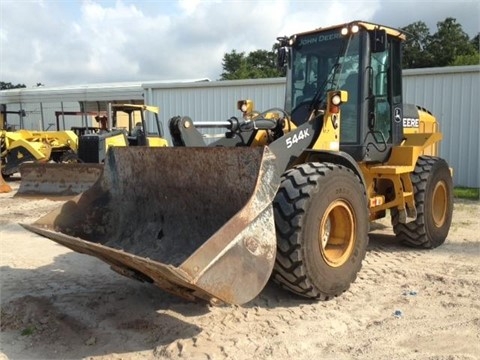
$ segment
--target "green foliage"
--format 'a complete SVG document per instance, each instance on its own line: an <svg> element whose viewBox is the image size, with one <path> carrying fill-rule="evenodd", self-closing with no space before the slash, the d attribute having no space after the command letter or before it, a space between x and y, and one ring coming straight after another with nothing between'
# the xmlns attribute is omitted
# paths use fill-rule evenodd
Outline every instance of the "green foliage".
<svg viewBox="0 0 480 360"><path fill-rule="evenodd" d="M403 28L407 35L407 40L404 45L403 60L403 68L441 67L445 66L478 64L479 44L479 35L470 40L468 36L463 30L461 24L457 24L456 19L448 17L443 21L437 23L437 32L431 35L428 28L424 22L420 21L411 24Z"/></svg>
<svg viewBox="0 0 480 360"><path fill-rule="evenodd" d="M230 53L225 53L222 62L223 72L221 75L221 80L227 80L240 79L245 78L246 70L245 52L237 53L235 49Z"/></svg>
<svg viewBox="0 0 480 360"><path fill-rule="evenodd" d="M476 53L478 54L468 55L458 55L450 65L454 66L471 65L479 65L480 63L480 53Z"/></svg>
<svg viewBox="0 0 480 360"><path fill-rule="evenodd" d="M10 82L8 83L1 81L0 82L0 90L5 90L19 88L25 88L27 87L23 84L20 84L14 85L11 83Z"/></svg>
<svg viewBox="0 0 480 360"><path fill-rule="evenodd" d="M244 51L239 53L234 50L229 53L225 53L222 62L223 71L221 75L221 80L253 79L260 78L268 78L285 76L284 72L277 69L276 64L276 55L274 51L258 50L251 52L246 55Z"/></svg>
<svg viewBox="0 0 480 360"><path fill-rule="evenodd" d="M475 47L478 50L480 50L480 33L478 33L471 41L471 42Z"/></svg>
<svg viewBox="0 0 480 360"><path fill-rule="evenodd" d="M22 336L29 336L34 334L36 329L35 328L33 325L30 325L22 330L21 333Z"/></svg>
<svg viewBox="0 0 480 360"><path fill-rule="evenodd" d="M403 68L416 68L427 67L433 60L430 55L426 51L429 45L431 37L427 25L421 21L417 21L401 29L406 33L407 38L403 46Z"/></svg>
<svg viewBox="0 0 480 360"><path fill-rule="evenodd" d="M460 187L455 187L454 190L454 197L457 198L473 200L479 200L480 198L480 189L476 188Z"/></svg>
<svg viewBox="0 0 480 360"><path fill-rule="evenodd" d="M457 56L470 55L475 55L475 49L468 36L462 29L462 26L456 22L455 18L447 18L445 21L437 23L437 32L432 36L432 40L429 46L428 51L434 56L435 60L434 66L447 66L452 65Z"/></svg>

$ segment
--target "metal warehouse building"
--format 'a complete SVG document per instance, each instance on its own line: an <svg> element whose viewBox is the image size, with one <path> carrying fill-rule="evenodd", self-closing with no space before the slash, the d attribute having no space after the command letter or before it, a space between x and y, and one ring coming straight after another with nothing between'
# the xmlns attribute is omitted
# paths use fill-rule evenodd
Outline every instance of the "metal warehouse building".
<svg viewBox="0 0 480 360"><path fill-rule="evenodd" d="M198 121L222 121L234 116L240 115L236 107L236 101L240 99L252 99L255 103L255 108L262 111L274 107L283 107L285 87L285 78L210 82L206 79L190 80L179 82L151 82L121 83L50 88L19 89L0 91L0 104L6 104L9 111L24 110L27 116L23 118L9 116L9 121L33 129L44 129L54 123L54 111L93 111L106 110L108 102L126 102L143 103L160 107L160 118L166 130L169 118L178 115L187 115ZM454 170L454 182L456 186L480 187L480 65L452 67L403 70L404 102L419 105L431 111L439 121L444 137L440 147L440 156L446 159ZM63 120L66 127L71 126L72 120Z"/></svg>

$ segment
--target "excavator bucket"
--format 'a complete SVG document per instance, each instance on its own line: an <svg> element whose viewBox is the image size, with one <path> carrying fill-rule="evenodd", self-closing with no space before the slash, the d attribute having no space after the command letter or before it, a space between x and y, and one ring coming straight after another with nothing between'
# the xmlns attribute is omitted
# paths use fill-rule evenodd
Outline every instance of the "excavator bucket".
<svg viewBox="0 0 480 360"><path fill-rule="evenodd" d="M75 251L94 256L110 264L113 270L138 280L150 282L170 292L188 299L202 298L213 303L242 304L256 297L268 281L275 260L276 242L272 202L281 181L276 171L275 155L267 148L219 148L166 148L114 147L109 150L102 175L91 188L30 225L22 224L26 229L51 239Z"/></svg>
<svg viewBox="0 0 480 360"><path fill-rule="evenodd" d="M65 197L71 197L79 194L90 188L99 179L103 169L103 164L69 163L24 163L20 165L21 183L15 197L47 197L51 199L62 199Z"/></svg>
<svg viewBox="0 0 480 360"><path fill-rule="evenodd" d="M7 184L3 178L3 176L0 172L0 193L7 193L12 191L12 188Z"/></svg>

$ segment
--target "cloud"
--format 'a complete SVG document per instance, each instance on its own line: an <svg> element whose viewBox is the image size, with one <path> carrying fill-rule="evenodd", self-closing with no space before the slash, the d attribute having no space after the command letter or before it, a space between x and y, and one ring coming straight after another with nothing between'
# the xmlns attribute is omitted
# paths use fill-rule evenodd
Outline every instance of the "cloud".
<svg viewBox="0 0 480 360"><path fill-rule="evenodd" d="M394 27L403 27L417 21L424 21L429 28L432 34L436 32L437 28L437 23L443 21L448 17L452 17L457 19L457 23L461 24L464 31L472 38L480 31L480 2L477 0L459 0L455 1L449 0L439 0L435 1L421 0L404 0L400 1L390 0L384 4L386 5L378 8L375 13L372 19L373 21Z"/></svg>
<svg viewBox="0 0 480 360"><path fill-rule="evenodd" d="M201 1L199 0L179 0L178 3L179 3L179 7L188 15L193 15L201 3Z"/></svg>
<svg viewBox="0 0 480 360"><path fill-rule="evenodd" d="M80 2L28 1L2 0L0 7L0 81L23 83L30 87L40 81L48 86L105 82L163 80L209 77L216 80L222 72L221 62L224 54L233 50L249 52L258 49L271 49L277 36L286 35L358 19L368 20L396 27L401 27L420 20L424 21L435 31L436 23L450 16L455 17L472 38L479 29L479 17L472 16L475 12L479 14L479 2L433 2L408 0L324 1L288 0L266 1L215 1L181 0L177 1L87 0Z"/></svg>

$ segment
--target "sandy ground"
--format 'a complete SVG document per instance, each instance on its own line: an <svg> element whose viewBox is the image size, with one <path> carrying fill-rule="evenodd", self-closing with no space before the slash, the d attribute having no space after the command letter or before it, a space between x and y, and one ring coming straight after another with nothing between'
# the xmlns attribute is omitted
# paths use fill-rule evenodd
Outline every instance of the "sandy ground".
<svg viewBox="0 0 480 360"><path fill-rule="evenodd" d="M454 221L446 243L434 251L420 251L407 248L396 243L388 218L373 224L368 252L358 279L345 294L328 302L313 302L299 298L270 284L256 299L243 306L213 307L203 303L191 303L170 295L155 287L125 278L110 270L108 265L94 258L73 252L51 241L28 232L19 226L19 222L30 223L62 203L48 200L30 200L13 198L14 193L0 194L1 298L1 340L0 359L278 359L480 359L480 202L455 201ZM12 182L15 190L19 183Z"/></svg>

